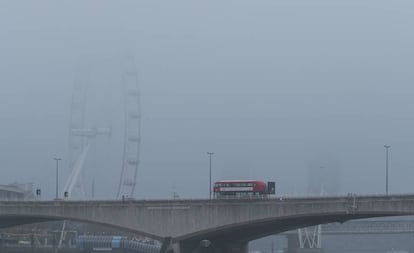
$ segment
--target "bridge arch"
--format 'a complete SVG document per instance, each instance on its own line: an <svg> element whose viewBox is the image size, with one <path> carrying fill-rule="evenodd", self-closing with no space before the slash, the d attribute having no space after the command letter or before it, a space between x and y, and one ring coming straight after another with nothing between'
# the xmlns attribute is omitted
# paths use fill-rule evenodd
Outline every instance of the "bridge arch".
<svg viewBox="0 0 414 253"><path fill-rule="evenodd" d="M135 229L132 229L124 226L120 226L115 224L85 219L61 216L41 215L29 215L27 214L23 215L15 214L17 215L11 214L0 214L0 228L4 228L30 224L41 223L55 221L60 221L67 220L84 223L91 224L101 225L109 228L113 228L129 232L145 237L153 239L159 241L161 241L165 238Z"/></svg>
<svg viewBox="0 0 414 253"><path fill-rule="evenodd" d="M303 215L295 215L280 217L261 219L238 223L200 231L175 238L173 240L180 243L182 248L192 251L199 246L200 241L207 240L216 245L222 245L226 244L235 245L245 244L251 241L272 235L300 228L322 224L333 223L337 222L342 223L350 220L385 217L398 216L407 216L414 215L414 212L399 212L388 211L384 212L374 212L342 213L329 212L317 214Z"/></svg>

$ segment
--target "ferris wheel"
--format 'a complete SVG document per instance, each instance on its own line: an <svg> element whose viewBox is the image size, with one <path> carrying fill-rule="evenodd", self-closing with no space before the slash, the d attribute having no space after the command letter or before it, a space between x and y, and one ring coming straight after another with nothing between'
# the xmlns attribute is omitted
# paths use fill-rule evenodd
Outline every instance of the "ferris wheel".
<svg viewBox="0 0 414 253"><path fill-rule="evenodd" d="M95 127L91 128L86 126L86 108L90 78L90 74L84 70L80 70L74 84L71 105L71 112L69 130L69 144L68 165L70 170L70 174L66 181L62 195L67 194L73 198L85 199L87 195L85 188L85 162L91 147L91 143L99 136L111 136L111 128L99 127ZM121 86L124 103L123 152L120 162L120 178L116 195L117 198L126 197L130 198L134 197L134 193L137 182L137 177L139 161L141 130L140 92L139 90L138 77L133 55L128 55L122 59Z"/></svg>

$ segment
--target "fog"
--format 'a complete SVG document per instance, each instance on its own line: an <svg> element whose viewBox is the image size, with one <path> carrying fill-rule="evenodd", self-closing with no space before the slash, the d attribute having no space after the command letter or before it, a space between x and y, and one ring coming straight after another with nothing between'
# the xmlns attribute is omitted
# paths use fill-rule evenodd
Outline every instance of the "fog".
<svg viewBox="0 0 414 253"><path fill-rule="evenodd" d="M141 163L138 174L137 198L169 198L175 191L183 198L208 197L209 170L207 151L214 152L212 168L213 181L221 179L255 179L276 181L279 194L306 194L313 166L328 167L333 163L339 172L338 193L379 194L385 191L385 144L390 145L390 193L412 193L414 142L413 138L414 52L413 46L414 3L410 1L351 0L255 1L188 1L0 1L0 148L1 184L30 181L43 190L44 198L53 198L55 183L55 156L62 157L60 185L69 174L67 163L70 110L73 85L80 68L87 68L91 76L88 90L86 122L89 127L110 127L114 130L110 138L98 138L88 158L85 181L89 186L94 179L97 198L114 198L120 174L123 134L123 110L120 62L125 51L134 54L140 81L142 121Z"/></svg>

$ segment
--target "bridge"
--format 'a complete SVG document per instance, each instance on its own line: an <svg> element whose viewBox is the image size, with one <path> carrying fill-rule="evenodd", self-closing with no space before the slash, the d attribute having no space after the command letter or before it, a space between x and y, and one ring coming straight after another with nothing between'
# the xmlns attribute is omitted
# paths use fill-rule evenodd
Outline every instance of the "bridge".
<svg viewBox="0 0 414 253"><path fill-rule="evenodd" d="M203 252L211 250L215 252L246 252L248 241L298 228L327 223L338 222L342 223L349 220L365 218L408 215L414 215L414 195L364 196L349 195L344 197L293 198L285 199L242 199L220 200L165 200L137 201L133 200L123 201L60 201L0 202L0 226L5 227L24 224L57 220L73 220L107 225L133 231L138 234L159 240L163 242L162 252L177 253Z"/></svg>

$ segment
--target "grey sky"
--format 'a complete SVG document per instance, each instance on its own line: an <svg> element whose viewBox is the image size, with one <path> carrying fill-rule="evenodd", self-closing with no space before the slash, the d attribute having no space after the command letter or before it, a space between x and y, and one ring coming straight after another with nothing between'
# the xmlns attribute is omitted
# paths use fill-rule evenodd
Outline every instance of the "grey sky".
<svg viewBox="0 0 414 253"><path fill-rule="evenodd" d="M120 55L127 50L135 53L142 94L142 148L137 197L169 197L173 189L183 197L203 197L208 195L208 158L205 151L214 151L213 179L252 178L278 181L278 191L285 193L303 193L306 189L308 169L316 157L333 157L341 166L341 192L379 193L384 191L384 144L391 144L390 171L390 192L411 192L414 163L413 120L413 44L414 4L410 1L217 1L180 1L20 1L0 1L0 115L1 119L0 144L1 184L17 181L32 181L51 197L54 191L54 155L67 156L68 127L72 90L77 68L88 59L92 80L88 101L90 126L109 125L115 129L112 138L99 140L89 162L88 181L95 175L98 197L114 196L118 179L120 159L122 109L119 67Z"/></svg>

